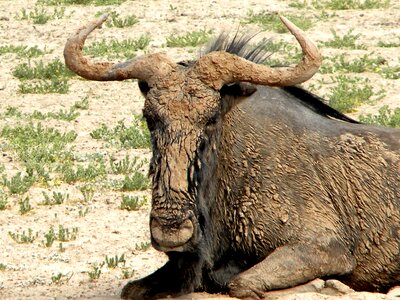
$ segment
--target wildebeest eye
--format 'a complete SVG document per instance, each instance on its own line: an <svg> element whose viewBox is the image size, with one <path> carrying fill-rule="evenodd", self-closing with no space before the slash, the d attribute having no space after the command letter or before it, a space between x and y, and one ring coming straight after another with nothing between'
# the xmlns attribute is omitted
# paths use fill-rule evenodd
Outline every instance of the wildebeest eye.
<svg viewBox="0 0 400 300"><path fill-rule="evenodd" d="M150 88L147 82L142 80L139 80L138 83L139 88L141 92L145 95L149 92Z"/></svg>

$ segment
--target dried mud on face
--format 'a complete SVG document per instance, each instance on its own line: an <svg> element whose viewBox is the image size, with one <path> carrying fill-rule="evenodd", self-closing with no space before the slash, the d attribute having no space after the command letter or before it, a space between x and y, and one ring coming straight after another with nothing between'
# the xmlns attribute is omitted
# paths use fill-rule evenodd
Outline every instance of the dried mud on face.
<svg viewBox="0 0 400 300"><path fill-rule="evenodd" d="M35 184L23 195L10 195L3 184L2 188L7 194L7 208L0 211L0 266L4 265L4 270L0 270L0 299L70 299L100 297L117 298L122 287L126 282L123 271L133 271L131 279L141 278L155 270L165 262L165 256L151 248L144 250L139 248L150 241L148 228L149 202L137 211L120 210L121 194L137 195L150 197L150 190L125 193L118 190L96 186L96 180L90 183L96 187L91 199L85 201L81 190L82 182L68 184L58 179L56 174L52 179L46 184ZM367 49L347 51L325 47L321 48L324 56L351 52L351 56L374 55L383 57L389 65L399 65L399 47L384 48L376 46L378 41L400 42L400 5L394 0L390 6L384 9L322 11L289 7L293 1L230 0L212 1L168 1L164 0L126 1L120 5L102 6L65 6L64 16L51 20L44 24L33 24L32 20L19 20L24 9L28 13L35 10L36 0L17 1L0 0L0 46L17 45L32 47L36 46L46 53L30 62L41 60L49 62L56 58L63 60L63 47L66 40L75 30L104 10L114 10L122 16L135 14L139 22L132 27L120 28L103 26L102 30L95 30L88 40L88 44L105 39L135 39L146 33L151 37L150 45L143 51L138 51L137 55L144 53L164 52L177 61L195 58L198 54L198 48L166 48L166 36L202 30L212 30L215 35L224 30L235 31L251 12L278 12L284 15L298 14L316 21L315 25L305 32L315 41L322 42L332 38L331 28L339 34L345 34L352 28L354 34L360 34L359 40ZM32 122L55 128L62 132L73 130L78 135L72 144L76 160L85 163L90 157L101 156L107 161L110 156L120 160L126 156L149 159L151 155L150 149L137 149L118 147L106 142L91 138L90 133L104 124L113 129L121 119L128 126L132 124L133 114L140 114L144 102L135 82L91 82L74 77L69 80L70 88L67 94L22 94L19 90L20 80L13 76L13 71L18 65L30 61L13 53L0 54L0 128ZM361 106L351 114L356 118L359 114L374 113L384 104L392 108L400 107L400 80L385 79L377 73L368 71L357 75L369 79L375 90L385 89L385 95L377 102ZM16 107L22 114L31 114L35 111L46 113L68 110L73 104L83 99L89 99L89 110L79 110L79 115L74 121L64 121L49 119L39 121L4 116L9 106ZM1 177L10 178L19 172L25 173L26 169L15 153L7 147L5 139L0 139L0 157ZM63 251L59 250L59 242L55 242L51 247L44 246L45 235L51 227L58 228L59 224L68 229L77 228L76 239L62 243ZM100 277L92 282L88 274L107 257L124 254L125 265L114 268L102 267ZM317 86L315 93L325 98L333 74L318 74L306 83L305 87ZM69 194L69 198L61 205L48 206L38 205L44 200L42 192L50 194L54 191ZM17 244L8 233L21 233L30 229L39 236L31 243ZM265 30L258 35L257 39L271 37L295 45L295 41L290 35ZM20 213L19 201L28 195L33 209L24 215ZM241 25L249 31L260 31L256 24ZM55 6L43 6L46 11L53 12ZM317 85L322 80L326 83Z"/></svg>

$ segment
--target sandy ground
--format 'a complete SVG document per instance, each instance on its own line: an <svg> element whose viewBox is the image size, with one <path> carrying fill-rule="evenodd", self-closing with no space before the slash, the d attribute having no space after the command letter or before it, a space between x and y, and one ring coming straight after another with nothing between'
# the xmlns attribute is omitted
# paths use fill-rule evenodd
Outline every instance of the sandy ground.
<svg viewBox="0 0 400 300"><path fill-rule="evenodd" d="M119 209L121 192L109 190L96 191L92 200L84 204L78 185L61 184L48 187L35 186L28 191L34 210L23 216L18 211L18 197L10 196L8 209L0 212L0 263L6 265L6 270L0 272L0 299L71 299L101 296L111 297L117 295L127 280L123 278L121 268L111 269L103 266L101 276L97 281L91 282L87 273L93 264L101 263L106 256L125 255L126 267L134 270L133 278L139 278L153 271L163 264L165 257L151 248L146 251L135 250L135 245L149 241L148 220L149 206L130 212ZM133 27L97 29L89 39L88 43L105 38L136 38L145 33L149 33L152 40L147 52L163 51L177 60L197 57L197 50L190 48L165 48L166 37L173 33L181 33L210 28L217 33L222 30L235 30L250 11L261 12L299 13L298 9L288 7L289 1L234 0L208 1L183 0L177 1L158 0L128 1L119 6L66 6L65 16L42 25L35 25L29 20L19 20L15 17L25 8L28 12L34 9L36 0L0 0L0 45L18 45L37 46L46 52L44 60L49 61L57 57L61 59L64 44L69 35L88 20L92 20L95 14L110 8L123 16L133 14L139 18L139 23ZM22 94L18 92L19 80L12 75L12 71L18 64L28 61L13 54L0 55L0 113L4 112L7 106L11 105L26 113L38 110L44 113L65 109L87 96L90 102L90 110L80 111L80 115L75 121L69 122L49 120L41 123L63 130L75 130L79 136L74 143L75 152L83 156L96 153L106 156L122 157L126 154L150 158L150 150L131 150L109 147L106 143L92 139L89 133L104 123L113 128L122 118L128 125L132 118L132 113L140 113L143 102L135 82L89 82L76 78L72 79L69 93L65 95L51 94ZM394 0L390 8L383 10L343 11L329 12L333 17L321 20L307 32L314 41L326 41L332 37L330 28L342 35L353 27L355 33L361 33L360 42L368 46L367 50L352 51L352 55L359 56L373 52L386 58L390 66L398 64L399 48L377 48L377 40L398 41L400 34L400 4ZM360 75L370 79L376 89L385 88L387 95L377 103L360 107L355 114L375 112L384 104L394 107L400 107L400 80L386 80L376 73L364 73ZM57 245L47 248L42 245L43 236L51 227L60 225L70 228L77 227L79 231L77 239L63 244L65 252L58 251ZM37 205L43 200L42 191L60 191L70 193L70 198L65 204L51 207ZM8 176L23 170L12 152L4 151L0 144L1 155L0 160ZM20 232L29 228L39 233L39 238L31 244L17 244L9 237L8 232ZM343 50L323 48L322 52L325 56L343 52ZM321 79L328 81L331 76L318 74L307 85L315 83ZM309 17L317 16L321 11L306 10L299 12ZM1 118L0 127L17 121L13 118ZM63 281L58 284L53 283L51 277L63 273ZM266 31L260 34L259 38L275 36L279 34ZM290 44L295 42L287 33L282 35ZM83 217L79 217L79 211L88 208L89 212ZM327 92L323 88L316 92L322 96ZM256 29L255 25L247 25L250 30ZM50 13L54 7L45 7Z"/></svg>

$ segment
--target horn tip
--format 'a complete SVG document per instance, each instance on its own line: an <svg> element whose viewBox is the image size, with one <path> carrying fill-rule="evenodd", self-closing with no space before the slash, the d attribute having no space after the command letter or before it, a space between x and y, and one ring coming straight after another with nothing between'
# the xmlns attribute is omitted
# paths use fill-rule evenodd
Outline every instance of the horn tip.
<svg viewBox="0 0 400 300"><path fill-rule="evenodd" d="M299 28L288 19L285 17L279 14L278 15L278 16L282 22L287 28L290 32L297 31L301 29Z"/></svg>
<svg viewBox="0 0 400 300"><path fill-rule="evenodd" d="M106 20L109 17L109 13L107 13L102 15L95 21L95 22L97 26L95 27L99 28L100 28L100 27Z"/></svg>

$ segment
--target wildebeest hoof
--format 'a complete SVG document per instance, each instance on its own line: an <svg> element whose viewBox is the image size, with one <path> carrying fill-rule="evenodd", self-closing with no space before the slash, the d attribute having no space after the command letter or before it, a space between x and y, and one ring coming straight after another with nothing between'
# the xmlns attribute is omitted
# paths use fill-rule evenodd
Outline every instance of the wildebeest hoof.
<svg viewBox="0 0 400 300"><path fill-rule="evenodd" d="M338 295L343 294L341 295L348 294L354 292L354 290L350 288L350 287L339 281L338 280L330 279L325 282L325 289L330 289L334 290Z"/></svg>
<svg viewBox="0 0 400 300"><path fill-rule="evenodd" d="M229 291L229 295L233 297L244 299L262 299L264 296L265 292L257 285L257 281L255 281L249 280L240 276L238 276L228 285Z"/></svg>
<svg viewBox="0 0 400 300"><path fill-rule="evenodd" d="M123 288L121 294L121 299L138 300L148 299L150 298L146 297L147 292L147 288L145 287L141 284L140 280L135 280L137 281L129 281Z"/></svg>

